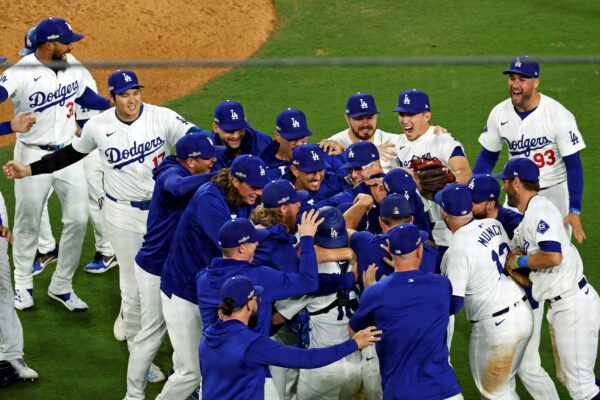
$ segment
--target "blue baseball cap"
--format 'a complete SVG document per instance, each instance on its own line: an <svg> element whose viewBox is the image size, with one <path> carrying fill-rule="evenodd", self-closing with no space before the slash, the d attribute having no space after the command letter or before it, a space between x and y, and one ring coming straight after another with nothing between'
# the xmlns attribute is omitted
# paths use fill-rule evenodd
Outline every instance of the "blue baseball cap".
<svg viewBox="0 0 600 400"><path fill-rule="evenodd" d="M380 114L376 107L375 101L372 95L365 93L358 93L349 97L346 107L346 115L351 118L366 115Z"/></svg>
<svg viewBox="0 0 600 400"><path fill-rule="evenodd" d="M35 33L37 24L28 29L25 35L24 40L24 47L19 51L18 55L22 57L34 53L36 50L36 40Z"/></svg>
<svg viewBox="0 0 600 400"><path fill-rule="evenodd" d="M233 299L233 307L240 307L244 305L255 296L259 296L264 290L263 286L254 285L250 279L243 275L237 275L225 281L220 290L220 295L221 301L227 298Z"/></svg>
<svg viewBox="0 0 600 400"><path fill-rule="evenodd" d="M234 177L255 187L263 188L269 181L266 175L266 166L263 160L255 156L244 154L246 155L241 155L235 158L230 169L230 174Z"/></svg>
<svg viewBox="0 0 600 400"><path fill-rule="evenodd" d="M435 202L441 206L444 211L453 216L461 216L466 215L472 211L472 205L473 201L470 189L464 185L454 183L447 186L443 189L437 192L434 197Z"/></svg>
<svg viewBox="0 0 600 400"><path fill-rule="evenodd" d="M318 226L315 234L315 238L318 245L325 248L338 248L348 246L348 238L345 221L342 213L338 208L329 206L318 208L319 218L324 218L323 222Z"/></svg>
<svg viewBox="0 0 600 400"><path fill-rule="evenodd" d="M497 180L490 175L482 174L476 174L471 177L467 185L471 192L473 202L478 203L480 202L493 200L498 201L500 190L500 186Z"/></svg>
<svg viewBox="0 0 600 400"><path fill-rule="evenodd" d="M380 159L377 147L373 143L366 141L360 141L350 145L346 151L347 157L347 162L343 164L340 168L355 168L362 167L379 160Z"/></svg>
<svg viewBox="0 0 600 400"><path fill-rule="evenodd" d="M199 158L207 159L219 157L224 152L226 148L225 146L215 146L211 139L203 133L192 133L182 137L182 138L177 141L176 146L176 155L178 159Z"/></svg>
<svg viewBox="0 0 600 400"><path fill-rule="evenodd" d="M503 172L491 175L493 178L500 179L509 179L518 177L522 180L532 181L536 182L539 181L539 168L531 159L519 157L521 158L513 158L508 161L505 166Z"/></svg>
<svg viewBox="0 0 600 400"><path fill-rule="evenodd" d="M35 30L35 41L38 43L42 43L56 41L66 44L72 43L81 40L85 35L73 32L71 27L68 22L63 19L57 18L47 18L40 22Z"/></svg>
<svg viewBox="0 0 600 400"><path fill-rule="evenodd" d="M264 207L269 208L277 208L286 204L300 202L308 196L308 192L304 190L296 190L292 183L285 179L279 179L269 182L264 188L261 197L262 202Z"/></svg>
<svg viewBox="0 0 600 400"><path fill-rule="evenodd" d="M292 164L301 171L305 173L310 173L323 170L328 166L324 159L325 158L325 154L321 148L316 144L307 143L296 147L292 152Z"/></svg>
<svg viewBox="0 0 600 400"><path fill-rule="evenodd" d="M426 111L430 111L430 104L428 96L425 92L414 89L404 91L399 94L398 107L392 111L397 112L402 112L406 113L417 114Z"/></svg>
<svg viewBox="0 0 600 400"><path fill-rule="evenodd" d="M0 57L0 64L4 63L7 59L6 57Z"/></svg>
<svg viewBox="0 0 600 400"><path fill-rule="evenodd" d="M218 233L218 239L219 245L223 248L232 248L237 247L245 243L250 243L259 242L265 239L269 235L269 231L265 229L256 229L252 222L246 218L236 218L238 219L228 221L221 227Z"/></svg>
<svg viewBox="0 0 600 400"><path fill-rule="evenodd" d="M129 70L117 70L110 75L108 79L108 86L110 93L115 94L119 94L129 89L138 87L142 88L145 87L139 84L138 79L136 75L133 71Z"/></svg>
<svg viewBox="0 0 600 400"><path fill-rule="evenodd" d="M406 217L412 215L412 209L410 201L405 196L398 194L392 194L386 196L382 201L380 207L380 217Z"/></svg>
<svg viewBox="0 0 600 400"><path fill-rule="evenodd" d="M214 117L214 121L220 129L227 131L235 131L246 127L246 123L244 111L242 105L234 101L228 100L221 103L215 108Z"/></svg>
<svg viewBox="0 0 600 400"><path fill-rule="evenodd" d="M503 71L503 74L508 74L515 73L531 78L539 78L539 64L535 60L528 56L517 56L512 59L510 66L508 70Z"/></svg>
<svg viewBox="0 0 600 400"><path fill-rule="evenodd" d="M289 108L279 113L276 120L276 130L285 140L292 140L310 136L312 135L312 131L308 128L305 114L299 110Z"/></svg>
<svg viewBox="0 0 600 400"><path fill-rule="evenodd" d="M411 253L417 249L428 237L425 232L420 231L416 225L409 223L405 223L397 226L388 231L386 235L389 241L390 249L391 253L395 255L405 255Z"/></svg>
<svg viewBox="0 0 600 400"><path fill-rule="evenodd" d="M390 171L383 177L383 185L387 193L387 194L402 193L414 193L417 189L416 183L411 175L407 172L401 168L397 168Z"/></svg>

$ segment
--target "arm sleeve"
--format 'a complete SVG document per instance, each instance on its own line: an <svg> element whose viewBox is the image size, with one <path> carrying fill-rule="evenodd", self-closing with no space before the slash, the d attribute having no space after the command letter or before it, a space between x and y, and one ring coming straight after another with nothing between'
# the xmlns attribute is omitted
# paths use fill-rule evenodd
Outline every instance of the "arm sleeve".
<svg viewBox="0 0 600 400"><path fill-rule="evenodd" d="M83 128L89 119L76 119L77 123L82 130Z"/></svg>
<svg viewBox="0 0 600 400"><path fill-rule="evenodd" d="M461 156L466 158L465 154L462 148L463 147L458 146L456 147L455 147L449 158L451 158L457 156Z"/></svg>
<svg viewBox="0 0 600 400"><path fill-rule="evenodd" d="M567 183L569 195L569 208L581 211L583 186L583 170L578 151L576 153L563 157L566 168L567 176Z"/></svg>
<svg viewBox="0 0 600 400"><path fill-rule="evenodd" d="M276 341L260 335L247 349L244 357L249 363L273 365L289 368L318 368L332 363L349 355L358 349L356 342L352 339L331 347L308 349L302 349L277 343Z"/></svg>
<svg viewBox="0 0 600 400"><path fill-rule="evenodd" d="M495 152L487 150L486 148L482 148L473 168L473 174L490 174L499 159L500 151Z"/></svg>
<svg viewBox="0 0 600 400"><path fill-rule="evenodd" d="M12 133L11 121L8 121L0 123L0 136Z"/></svg>
<svg viewBox="0 0 600 400"><path fill-rule="evenodd" d="M36 175L50 173L59 170L72 164L84 158L89 153L81 153L74 149L71 144L52 153L44 156L41 159L30 164L32 175Z"/></svg>
<svg viewBox="0 0 600 400"><path fill-rule="evenodd" d="M182 197L192 193L200 186L208 181L213 174L206 174L187 176L180 176L175 174L171 174L165 178L164 185L165 190L174 196L178 197Z"/></svg>
<svg viewBox="0 0 600 400"><path fill-rule="evenodd" d="M81 106L89 109L98 110L105 110L109 108L110 101L94 92L93 90L88 87L86 87L82 95L74 101Z"/></svg>
<svg viewBox="0 0 600 400"><path fill-rule="evenodd" d="M540 250L548 252L553 252L562 253L562 249L560 243L556 241L543 241L538 243Z"/></svg>
<svg viewBox="0 0 600 400"><path fill-rule="evenodd" d="M1 103L7 100L9 96L8 91L2 86L0 86L0 103Z"/></svg>
<svg viewBox="0 0 600 400"><path fill-rule="evenodd" d="M191 134L196 132L204 135L208 137L212 136L211 135L211 132L208 131L197 127L198 126L191 126L193 127L189 128L185 135L190 134Z"/></svg>
<svg viewBox="0 0 600 400"><path fill-rule="evenodd" d="M464 297L452 295L451 297L450 306L450 314L455 315L453 314L457 314L460 310L462 306L464 301Z"/></svg>

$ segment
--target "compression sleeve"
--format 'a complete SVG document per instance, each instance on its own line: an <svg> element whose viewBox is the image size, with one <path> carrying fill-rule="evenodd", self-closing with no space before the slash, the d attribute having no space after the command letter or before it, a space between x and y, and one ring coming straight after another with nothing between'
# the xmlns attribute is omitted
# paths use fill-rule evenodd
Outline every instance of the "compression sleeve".
<svg viewBox="0 0 600 400"><path fill-rule="evenodd" d="M561 243L554 241L543 241L538 243L540 250L548 252L553 252L562 253Z"/></svg>
<svg viewBox="0 0 600 400"><path fill-rule="evenodd" d="M8 121L0 123L0 136L12 133L11 121Z"/></svg>
<svg viewBox="0 0 600 400"><path fill-rule="evenodd" d="M477 159L473 168L473 174L490 174L498 160L501 151L493 152L483 148L479 155Z"/></svg>
<svg viewBox="0 0 600 400"><path fill-rule="evenodd" d="M89 119L77 119L76 121L80 128L83 129L84 125L86 124Z"/></svg>
<svg viewBox="0 0 600 400"><path fill-rule="evenodd" d="M466 157L463 150L460 146L457 146L453 151L450 157L448 158L456 157L454 156L459 156Z"/></svg>
<svg viewBox="0 0 600 400"><path fill-rule="evenodd" d="M75 104L76 103L83 107L94 110L105 110L109 108L110 103L109 99L103 97L94 92L93 90L87 87L83 93L80 97L75 100Z"/></svg>
<svg viewBox="0 0 600 400"><path fill-rule="evenodd" d="M2 86L0 86L0 104L8 99L8 91Z"/></svg>
<svg viewBox="0 0 600 400"><path fill-rule="evenodd" d="M251 363L266 365L275 365L288 368L318 368L332 363L349 355L358 349L356 341L352 339L347 340L344 342L330 347L307 349L302 349L291 346L281 344L272 339L264 336L260 336L251 344L247 348L244 359Z"/></svg>
<svg viewBox="0 0 600 400"><path fill-rule="evenodd" d="M74 149L71 144L67 146L44 156L41 159L30 164L32 175L51 173L66 167L80 160L85 157L88 153L81 153Z"/></svg>
<svg viewBox="0 0 600 400"><path fill-rule="evenodd" d="M583 188L583 169L579 155L579 151L563 158L566 167L567 177L567 184L569 195L569 210L573 209L580 212L581 210L581 204Z"/></svg>
<svg viewBox="0 0 600 400"><path fill-rule="evenodd" d="M451 297L450 306L450 314L454 315L458 313L460 310L462 306L464 301L464 297L452 295Z"/></svg>

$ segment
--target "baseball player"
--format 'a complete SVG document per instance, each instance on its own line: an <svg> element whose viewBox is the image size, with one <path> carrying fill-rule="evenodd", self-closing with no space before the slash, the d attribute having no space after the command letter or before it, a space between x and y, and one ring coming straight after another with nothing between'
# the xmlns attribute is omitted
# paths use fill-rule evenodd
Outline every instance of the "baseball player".
<svg viewBox="0 0 600 400"><path fill-rule="evenodd" d="M533 332L523 355L517 374L527 390L534 399L559 399L554 383L542 366L539 351L543 313L543 307L532 297L531 288L524 287L528 300L533 312ZM522 220L523 215L497 203L500 191L500 185L496 179L488 175L476 174L470 179L468 184L473 200L473 215L475 219L495 218L503 225L509 239L513 239L514 231Z"/></svg>
<svg viewBox="0 0 600 400"><path fill-rule="evenodd" d="M225 146L214 146L210 138L202 133L193 133L180 138L176 144L176 155L167 156L153 171L155 184L148 216L147 232L144 237L144 242L135 259L135 272L140 295L141 313L141 329L136 335L131 346L127 374L127 393L125 399L145 399L144 390L149 372L158 375L150 381L156 381L160 371L151 371L152 362L159 348L166 331L160 295L160 275L170 247L172 238L180 218L191 197L199 186L207 182L214 174L209 173L213 164L225 150Z"/></svg>
<svg viewBox="0 0 600 400"><path fill-rule="evenodd" d="M237 275L226 281L220 290L219 296L221 303L219 310L221 318L207 329L199 350L202 373L204 383L202 393L204 399L265 399L265 379L269 364L292 368L312 368L324 366L342 358L377 341L381 332L372 327L359 332L350 339L333 347L305 350L279 344L250 329L256 322L260 305L258 297L267 295L268 289L260 286L255 286L252 280L242 275Z"/></svg>
<svg viewBox="0 0 600 400"><path fill-rule="evenodd" d="M404 132L398 148L396 162L401 167L408 168L413 157L436 157L454 173L457 183L466 184L472 174L461 143L449 135L434 135L434 128L430 126L431 110L429 99L426 93L414 89L404 91L399 94L398 107L392 111L398 112L400 124ZM433 231L433 238L438 245L445 246L449 243L451 234L443 222L439 206L429 198L428 209L434 222Z"/></svg>
<svg viewBox="0 0 600 400"><path fill-rule="evenodd" d="M218 238L219 229L229 220L237 218L247 218L251 213L267 181L265 164L260 158L250 155L240 155L233 160L231 168L221 170L208 182L197 189L181 217L173 237L171 246L161 274L161 296L164 316L174 353L174 373L170 375L158 399L184 399L201 384L197 349L200 342L203 327L197 303L196 276L200 270L207 267L213 259L221 254Z"/></svg>
<svg viewBox="0 0 600 400"><path fill-rule="evenodd" d="M464 301L467 318L472 325L469 348L469 361L473 378L482 397L486 399L511 399L518 398L515 387L510 384L516 374L533 329L533 316L523 289L504 272L503 264L510 249L508 237L499 221L489 218L474 221L472 211L473 201L469 187L458 184L451 184L436 194L435 199L442 207L442 215L453 234L451 243L443 258L441 268L442 273L449 278L452 285L452 313L456 314Z"/></svg>
<svg viewBox="0 0 600 400"><path fill-rule="evenodd" d="M448 323L452 288L448 278L436 274L424 273L418 270L421 263L423 250L421 245L424 239L417 227L412 224L402 224L389 231L389 246L394 272L365 289L361 297L358 309L351 319L348 326L351 335L365 326L375 325L383 332L380 343L375 346L379 359L383 398L454 399L463 399L460 387L453 370L448 361L449 353L447 345L446 330Z"/></svg>
<svg viewBox="0 0 600 400"><path fill-rule="evenodd" d="M214 116L213 131L210 137L216 145L222 145L226 146L226 151L221 155L213 166L213 171L216 172L224 168L230 168L234 158L240 155L245 154L253 155L259 157L267 146L273 141L268 135L251 127L251 125L247 122L242 105L234 101L228 100L221 103L215 108Z"/></svg>
<svg viewBox="0 0 600 400"><path fill-rule="evenodd" d="M50 18L39 23L36 29L36 41L39 45L35 53L24 57L18 63L19 67L9 68L0 76L0 103L11 96L15 113L32 110L37 122L28 132L19 135L14 151L15 159L28 164L71 143L76 129L74 111L76 103L92 109L106 109L109 105L109 100L99 96L85 85L81 69L68 66L67 56L73 47L72 43L81 40L83 35L72 32L70 25L64 19ZM32 267L36 251L42 209L51 185L56 190L62 205L64 226L61 238L59 260L47 294L71 311L87 311L87 304L76 295L72 287L72 278L79 261L87 221L86 188L82 167L72 166L54 174L33 177L15 182L15 193L16 201L13 258L15 266L15 307L22 310L32 309L34 304L32 295L33 287ZM49 67L44 63L65 61L63 65Z"/></svg>
<svg viewBox="0 0 600 400"><path fill-rule="evenodd" d="M522 157L509 159L502 173L491 175L504 180L502 189L506 192L509 205L518 209L523 215L523 220L515 231L512 243L517 250L510 253L506 259L505 268L513 278L523 285L531 286L534 299L539 302L545 301L549 304L547 316L553 343L557 375L573 399L591 399L600 398L600 389L595 380L594 371L600 326L600 297L584 276L582 260L575 246L571 243L564 227L562 215L550 200L538 195L540 191L540 169L533 160ZM518 272L519 267L524 274Z"/></svg>
<svg viewBox="0 0 600 400"><path fill-rule="evenodd" d="M559 210L566 224L570 225L577 241L581 244L585 237L580 218L583 187L583 171L579 155L585 145L573 114L555 100L537 91L540 73L538 62L527 56L517 56L512 59L510 67L502 73L508 75L508 87L510 98L500 103L492 109L479 140L483 147L474 166L474 173L490 173L497 161L504 142L508 146L509 158L525 157L535 162L540 170L540 195L550 200Z"/></svg>

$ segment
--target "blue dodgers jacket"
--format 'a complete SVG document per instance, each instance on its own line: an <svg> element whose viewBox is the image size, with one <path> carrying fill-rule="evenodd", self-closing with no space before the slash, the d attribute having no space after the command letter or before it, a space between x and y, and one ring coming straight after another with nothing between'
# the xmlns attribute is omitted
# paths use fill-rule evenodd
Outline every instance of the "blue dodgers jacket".
<svg viewBox="0 0 600 400"><path fill-rule="evenodd" d="M197 300L204 327L208 326L216 321L218 317L218 309L221 302L220 297L220 288L227 279L237 275L245 275L256 285L262 286L264 289L258 309L258 324L254 330L268 338L272 311L272 301L310 293L318 288L318 267L312 236L305 236L300 239L301 252L299 273L285 273L266 266L253 266L248 262L218 257L213 260L209 267L199 272L197 276Z"/></svg>
<svg viewBox="0 0 600 400"><path fill-rule="evenodd" d="M246 132L241 144L241 148L242 154L249 154L255 156L260 157L264 150L273 140L270 136L256 129L252 128L250 124L246 121ZM226 150L217 160L212 167L210 171L217 172L224 168L230 168L232 163L236 156L232 154L229 150ZM216 132L212 132L210 136L211 139L215 145L226 145L221 142L220 138Z"/></svg>
<svg viewBox="0 0 600 400"><path fill-rule="evenodd" d="M173 294L190 302L197 303L196 286L196 276L198 271L208 266L213 259L221 255L221 249L218 243L218 231L224 223L237 217L248 218L254 206L247 205L237 209L230 209L225 200L224 192L212 183L205 183L196 191L182 215L172 240L171 247L161 275L161 290L169 297Z"/></svg>
<svg viewBox="0 0 600 400"><path fill-rule="evenodd" d="M153 177L155 185L148 216L147 231L144 237L144 243L135 258L136 263L142 268L149 273L160 276L171 245L171 241L180 218L192 196L199 186L207 182L215 174L192 175L189 170L180 164L174 155L170 155L161 162L153 171Z"/></svg>
<svg viewBox="0 0 600 400"><path fill-rule="evenodd" d="M243 399L264 399L264 389L265 379L267 375L268 365L275 365L288 368L318 368L329 364L347 356L359 348L353 338L332 347L309 349L302 349L281 344L250 329L243 322L236 320L223 321L218 320L206 329L199 348L200 365L202 376L202 397L206 399L234 400Z"/></svg>

